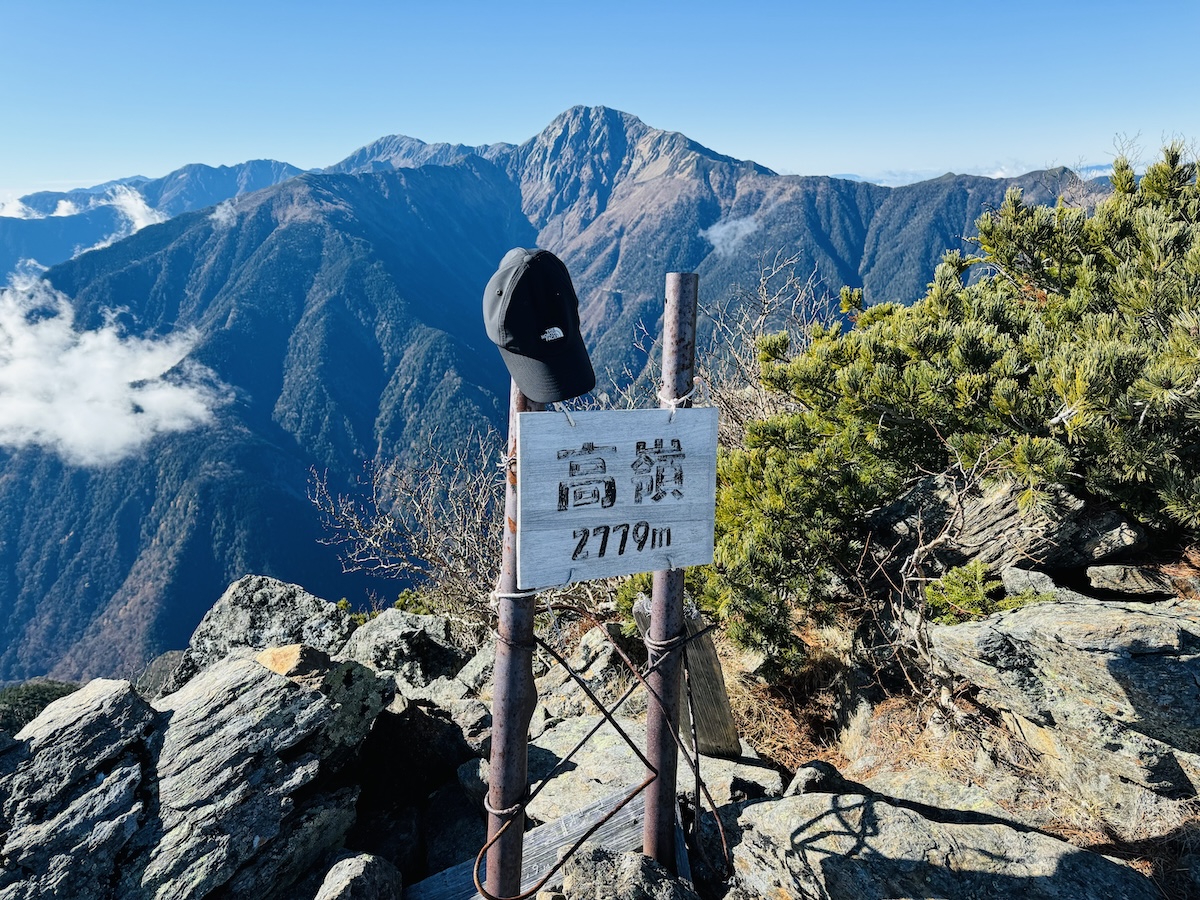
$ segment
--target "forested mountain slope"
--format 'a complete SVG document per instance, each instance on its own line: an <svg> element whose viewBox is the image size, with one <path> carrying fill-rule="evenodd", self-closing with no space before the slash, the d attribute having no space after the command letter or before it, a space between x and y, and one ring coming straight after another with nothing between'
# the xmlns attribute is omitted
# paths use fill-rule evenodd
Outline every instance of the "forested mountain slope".
<svg viewBox="0 0 1200 900"><path fill-rule="evenodd" d="M612 109L575 107L521 146L451 147L395 136L363 149L325 172L296 175L276 164L260 173L271 185L244 193L237 178L188 179L138 184L141 195L174 210L219 197L219 205L182 214L52 268L45 279L73 305L76 330L118 329L124 340L186 339L187 355L164 377L167 384L200 378L210 391L208 418L157 430L130 455L98 462L73 458L33 433L0 449L0 679L128 673L157 652L180 644L226 583L250 571L299 582L321 595L362 601L367 584L341 575L306 496L310 467L348 485L369 457L413 454L432 433L447 442L484 422L500 424L506 409L508 378L482 328L479 293L503 253L512 246L543 245L563 257L576 279L586 334L601 379L646 362L632 341L639 322L657 334L664 274L685 269L700 273L702 302L757 282L761 262L779 253L797 256L796 269L833 294L844 284L864 287L868 298L911 301L922 295L945 248L961 246L980 210L999 205L1011 183L1022 184L1031 200L1048 199L1070 178L1063 170L1008 181L955 175L900 189L823 177L781 176L751 162L736 160ZM10 221L50 228L50 218Z"/></svg>

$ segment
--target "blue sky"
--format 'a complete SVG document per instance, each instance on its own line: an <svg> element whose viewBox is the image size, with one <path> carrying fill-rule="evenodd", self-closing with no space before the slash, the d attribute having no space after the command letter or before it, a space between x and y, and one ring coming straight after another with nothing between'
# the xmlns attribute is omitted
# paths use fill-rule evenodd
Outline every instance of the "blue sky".
<svg viewBox="0 0 1200 900"><path fill-rule="evenodd" d="M681 132L719 152L756 161L786 174L861 174L886 181L887 173L1013 173L1049 165L1111 162L1115 142L1129 138L1149 157L1166 138L1200 139L1196 41L1200 16L1198 0L1145 0L1141 3L1012 0L992 4L843 0L640 2L342 2L0 0L0 201L35 189L59 190L136 174L156 177L187 163L227 164L272 157L303 167L327 166L386 133L470 144L525 141L573 104L604 105L634 114L653 127Z"/></svg>

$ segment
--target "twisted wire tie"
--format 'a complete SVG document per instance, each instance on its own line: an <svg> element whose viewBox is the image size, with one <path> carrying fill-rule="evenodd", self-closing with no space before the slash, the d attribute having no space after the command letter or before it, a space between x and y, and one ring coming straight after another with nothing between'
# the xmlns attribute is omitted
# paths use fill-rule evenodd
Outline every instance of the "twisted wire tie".
<svg viewBox="0 0 1200 900"><path fill-rule="evenodd" d="M488 594L490 609L494 612L498 611L501 600L519 600L535 596L540 592L533 590L509 592L503 592L498 590L494 590Z"/></svg>
<svg viewBox="0 0 1200 900"><path fill-rule="evenodd" d="M536 641L529 641L525 642L515 641L496 632L496 637L497 641L504 644L510 648L528 651L532 651L536 649Z"/></svg>
<svg viewBox="0 0 1200 900"><path fill-rule="evenodd" d="M505 819L511 818L522 809L526 801L525 797L512 806L498 810L493 808L485 795L483 801L483 805L486 811L492 815Z"/></svg>
<svg viewBox="0 0 1200 900"><path fill-rule="evenodd" d="M653 639L648 635L644 637L643 642L648 652L648 661L652 667L659 659L668 656L686 641L686 636L683 632L671 638L661 641Z"/></svg>
<svg viewBox="0 0 1200 900"><path fill-rule="evenodd" d="M493 590L489 595L494 602L504 599L511 600L517 600L537 596L539 590L529 590L509 592L504 592L497 590Z"/></svg>
<svg viewBox="0 0 1200 900"><path fill-rule="evenodd" d="M706 382L699 376L695 376L693 380L693 386L687 393L677 397L666 397L662 388L657 392L657 396L662 406L670 408L669 423L673 423L676 411L689 401L699 390L705 402L709 402L709 395Z"/></svg>

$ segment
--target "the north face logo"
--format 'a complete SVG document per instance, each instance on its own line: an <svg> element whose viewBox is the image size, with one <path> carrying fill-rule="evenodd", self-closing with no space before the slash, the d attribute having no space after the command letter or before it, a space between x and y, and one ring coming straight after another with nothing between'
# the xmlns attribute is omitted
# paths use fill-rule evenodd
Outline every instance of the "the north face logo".
<svg viewBox="0 0 1200 900"><path fill-rule="evenodd" d="M546 342L554 341L564 338L565 336L564 332L558 326L552 326L541 335L541 339Z"/></svg>

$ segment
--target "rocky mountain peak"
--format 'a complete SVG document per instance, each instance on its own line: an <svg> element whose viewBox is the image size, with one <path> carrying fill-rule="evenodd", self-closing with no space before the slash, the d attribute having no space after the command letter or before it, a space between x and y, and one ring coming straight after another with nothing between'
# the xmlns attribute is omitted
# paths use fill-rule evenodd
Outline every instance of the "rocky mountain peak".
<svg viewBox="0 0 1200 900"><path fill-rule="evenodd" d="M472 147L462 144L441 142L429 143L409 136L397 134L383 137L364 146L343 160L322 170L327 173L357 174L386 171L403 168L413 168L425 165L451 165L467 156L478 155L488 156L489 147Z"/></svg>
<svg viewBox="0 0 1200 900"><path fill-rule="evenodd" d="M517 149L511 170L521 185L523 210L536 228L543 229L554 219L563 218L580 228L594 220L606 208L614 186L628 173L632 163L632 148L650 129L635 117L608 108L577 106L560 115L538 135Z"/></svg>
<svg viewBox="0 0 1200 900"><path fill-rule="evenodd" d="M213 593L246 570L264 571L339 596L359 596L365 584L345 581L332 550L314 550L321 526L304 493L308 472L315 467L348 484L368 458L409 453L435 431L445 439L502 416L508 379L481 325L479 292L506 249L538 245L558 253L573 274L591 359L601 377L642 370L647 360L631 336L656 326L665 272L697 271L707 301L759 280L759 263L782 251L795 255L797 272L812 275L818 292L861 285L869 302L918 299L946 247L960 247L978 213L1001 202L1008 184L1021 184L1030 200L1047 198L1041 175L1006 181L966 176L894 189L827 178L782 177L611 108L580 106L567 110L521 146L433 144L396 134L368 145L328 171L284 179L291 167L262 159L233 167L190 166L157 181L130 179L118 198L48 196L27 218L0 217L0 268L26 257L49 263L94 245L46 272L45 281L71 306L76 330L118 328L109 337L153 338L192 329L187 363L202 366L227 398L204 433L164 433L120 465L81 473L39 444L0 453L0 646L0 678L120 674L187 635ZM193 209L159 224L148 224L179 205ZM84 210L70 216L50 214L68 202ZM50 352L45 369L52 376L59 358ZM24 435L43 423L21 420Z"/></svg>
<svg viewBox="0 0 1200 900"><path fill-rule="evenodd" d="M508 168L521 185L524 212L535 226L551 235L583 230L608 209L614 193L623 184L633 186L660 178L689 179L714 167L772 174L768 169L718 154L680 133L651 128L635 116L607 107L576 106L559 115L541 133L517 149Z"/></svg>

